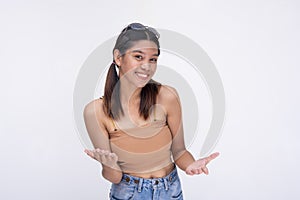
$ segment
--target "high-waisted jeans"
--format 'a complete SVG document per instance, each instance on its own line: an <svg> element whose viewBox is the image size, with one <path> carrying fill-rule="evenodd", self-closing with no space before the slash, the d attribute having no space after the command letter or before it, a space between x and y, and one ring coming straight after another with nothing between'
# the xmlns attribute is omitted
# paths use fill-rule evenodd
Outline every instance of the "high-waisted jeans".
<svg viewBox="0 0 300 200"><path fill-rule="evenodd" d="M152 178L146 179L129 175L123 173L122 180L117 184L112 183L109 195L110 200L183 200L183 196L180 179L178 175L176 165L173 170L167 176L160 178Z"/></svg>

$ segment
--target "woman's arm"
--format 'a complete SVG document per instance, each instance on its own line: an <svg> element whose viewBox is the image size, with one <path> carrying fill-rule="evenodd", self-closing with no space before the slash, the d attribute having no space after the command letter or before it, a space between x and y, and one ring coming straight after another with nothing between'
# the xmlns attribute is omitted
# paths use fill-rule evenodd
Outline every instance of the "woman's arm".
<svg viewBox="0 0 300 200"><path fill-rule="evenodd" d="M167 104L165 104L167 109L167 117L169 126L173 135L172 148L173 159L178 167L186 172L186 174L191 175L199 174L203 173L208 174L208 169L206 166L210 161L216 158L219 154L218 152L214 153L207 157L196 160L194 158L189 151L186 150L184 142L184 134L182 120L182 116L180 99L178 94L176 90L170 86L166 86L166 90L169 92L165 92Z"/></svg>
<svg viewBox="0 0 300 200"><path fill-rule="evenodd" d="M92 150L84 150L88 155L98 161L102 164L102 174L104 178L113 183L119 183L122 177L122 172L120 168L117 163L117 156L113 153L111 151L109 140L108 133L104 125L103 119L105 119L105 115L102 107L103 101L102 99L94 100L85 106L83 116L84 114L84 119L86 127L88 133L95 150L91 151Z"/></svg>
<svg viewBox="0 0 300 200"><path fill-rule="evenodd" d="M184 135L182 119L182 115L180 99L178 94L176 90L172 87L164 85L164 105L166 106L167 116L167 122L172 133L173 138L171 150L172 152L173 158L177 166L181 169L185 171L187 167L195 161L195 160L191 153L187 150L186 149L184 141Z"/></svg>
<svg viewBox="0 0 300 200"><path fill-rule="evenodd" d="M101 163L103 168L102 169L102 176L109 181L116 184L120 182L122 176L122 172L120 175L120 169L117 163L118 158L117 155L108 151L102 150L98 148L92 151L90 150L85 150L85 151L88 155Z"/></svg>

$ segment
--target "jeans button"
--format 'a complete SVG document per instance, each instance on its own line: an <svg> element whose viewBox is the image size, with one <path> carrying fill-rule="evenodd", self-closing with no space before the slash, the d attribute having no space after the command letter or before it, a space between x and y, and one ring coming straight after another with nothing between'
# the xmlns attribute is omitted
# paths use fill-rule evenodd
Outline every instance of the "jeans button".
<svg viewBox="0 0 300 200"><path fill-rule="evenodd" d="M155 182L156 186L159 182L157 179Z"/></svg>

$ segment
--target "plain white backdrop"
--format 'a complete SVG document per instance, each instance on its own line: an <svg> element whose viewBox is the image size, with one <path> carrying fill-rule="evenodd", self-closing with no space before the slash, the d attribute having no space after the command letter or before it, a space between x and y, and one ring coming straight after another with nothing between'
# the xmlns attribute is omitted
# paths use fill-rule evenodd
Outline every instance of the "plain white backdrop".
<svg viewBox="0 0 300 200"><path fill-rule="evenodd" d="M86 155L74 127L72 106L73 90L78 71L89 54L104 41L119 33L125 25L137 21L154 27L172 30L183 34L197 42L207 53L215 64L223 81L227 103L226 121L221 138L215 149L221 153L220 157L209 164L210 174L191 177L180 172L185 199L233 200L268 199L300 199L300 193L298 188L300 155L299 135L300 109L299 78L300 26L300 2L291 0L253 1L207 1L99 1L6 1L2 0L0 4L0 91L1 96L0 141L0 199L60 200L107 199L110 184L101 177L100 165ZM197 157L200 142L195 141L189 150Z"/></svg>

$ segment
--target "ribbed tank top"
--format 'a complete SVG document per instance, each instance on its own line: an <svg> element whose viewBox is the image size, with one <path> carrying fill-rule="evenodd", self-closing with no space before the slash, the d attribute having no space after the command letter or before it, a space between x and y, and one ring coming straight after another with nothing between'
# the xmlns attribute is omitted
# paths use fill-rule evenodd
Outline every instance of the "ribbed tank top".
<svg viewBox="0 0 300 200"><path fill-rule="evenodd" d="M147 123L143 125L130 128L122 129L118 126L116 121L111 118L112 124L113 122L114 130L109 131L109 138L112 152L114 152L118 157L118 163L123 172L132 173L147 173L161 169L172 163L171 154L172 135L169 127L166 122L166 117L163 119L156 119L155 112L154 110L154 120Z"/></svg>

